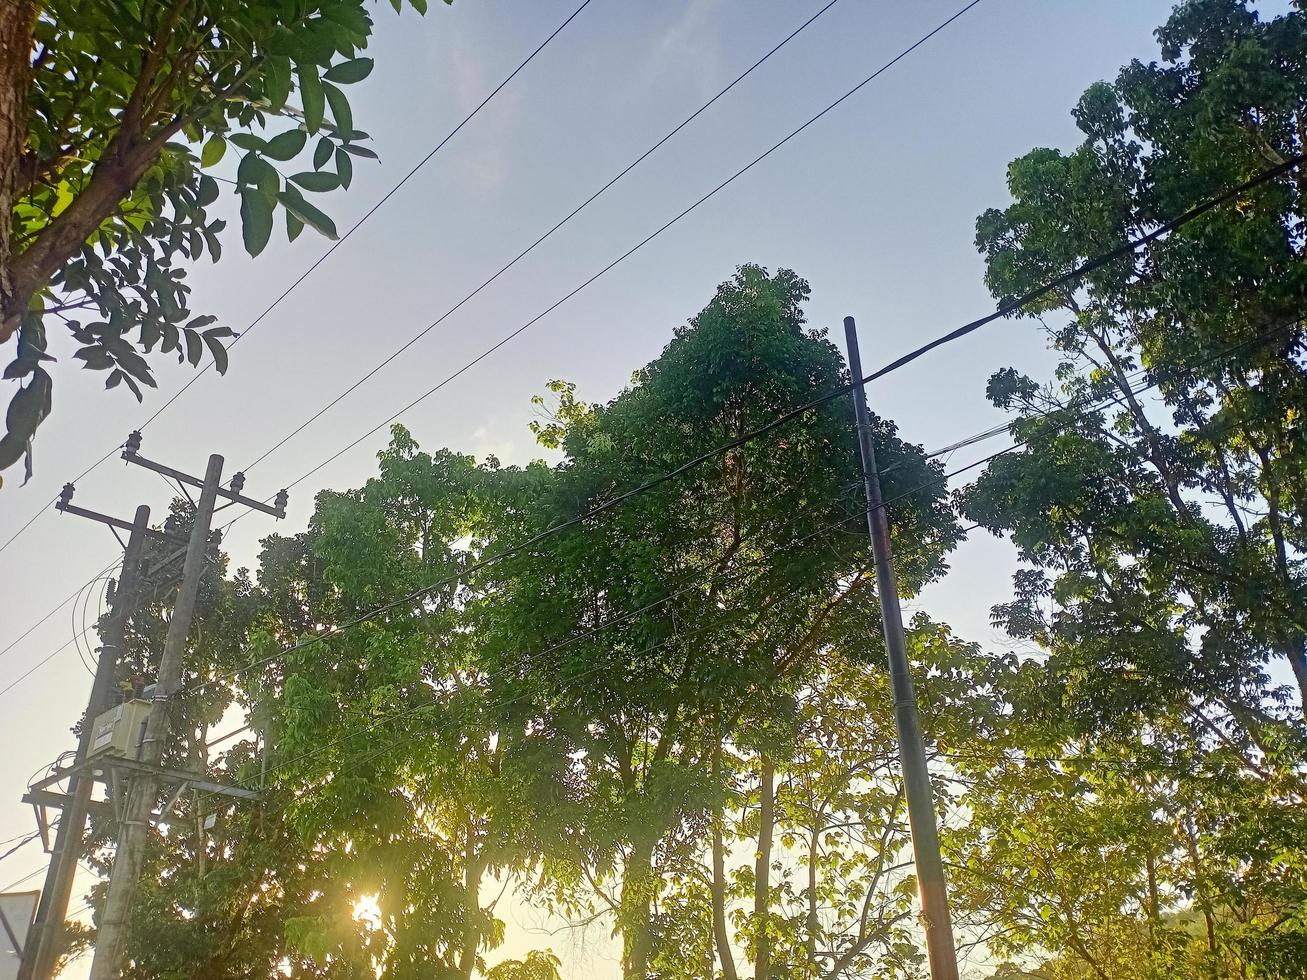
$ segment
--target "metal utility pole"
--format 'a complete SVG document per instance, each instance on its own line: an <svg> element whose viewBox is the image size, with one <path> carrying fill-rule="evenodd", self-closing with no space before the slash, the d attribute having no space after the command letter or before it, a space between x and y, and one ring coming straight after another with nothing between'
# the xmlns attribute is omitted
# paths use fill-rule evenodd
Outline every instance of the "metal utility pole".
<svg viewBox="0 0 1307 980"><path fill-rule="evenodd" d="M51 977L60 946L77 863L82 854L82 845L94 782L91 775L69 775L69 791L59 822L43 889L18 974L19 980ZM93 735L93 721L109 707L126 624L134 606L138 588L143 547L149 531L150 507L142 505L137 508L126 546L121 572L112 599L110 616L104 628L92 689L82 721L76 757L77 767L86 762ZM61 496L62 510L70 510L119 527L119 522L70 507L71 486Z"/></svg>
<svg viewBox="0 0 1307 980"><path fill-rule="evenodd" d="M854 317L845 317L844 321L868 511L867 518L889 665L914 858L932 980L958 980L959 975L927 760L910 671L890 544L889 529L873 447Z"/></svg>

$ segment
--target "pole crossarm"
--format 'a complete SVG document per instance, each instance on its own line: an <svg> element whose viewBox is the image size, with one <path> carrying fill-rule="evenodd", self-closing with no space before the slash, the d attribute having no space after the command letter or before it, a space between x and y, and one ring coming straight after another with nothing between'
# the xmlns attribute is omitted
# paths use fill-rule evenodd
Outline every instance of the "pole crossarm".
<svg viewBox="0 0 1307 980"><path fill-rule="evenodd" d="M104 779L98 770L119 769L135 774L148 774L163 782L185 784L191 788L203 792L249 800L260 800L260 795L257 791L213 782L204 778L198 773L155 766L141 761L115 756L97 756L78 767L83 771L89 771L95 779Z"/></svg>
<svg viewBox="0 0 1307 980"><path fill-rule="evenodd" d="M31 789L21 797L21 802L28 803L36 807L44 807L58 809L63 809L68 806L73 797L67 794L57 793L41 789ZM106 801L93 801L87 804L88 810L101 815L111 813L113 807Z"/></svg>
<svg viewBox="0 0 1307 980"><path fill-rule="evenodd" d="M238 472L232 479L230 487L217 487L216 495L234 504L239 504L280 519L284 518L288 495L286 490L280 490L272 504L249 497L240 492L243 487L244 475ZM204 480L167 465L149 459L139 454L140 432L133 432L125 444L121 457L126 461L154 471L174 480L178 483L202 489L204 485Z"/></svg>
<svg viewBox="0 0 1307 980"><path fill-rule="evenodd" d="M89 776L94 780L108 784L110 780L110 771L115 769L135 774L148 774L163 782L188 784L190 788L204 792L250 800L260 800L260 795L257 791L213 782L204 778L202 774L183 770L174 770L115 755L100 755L74 765L57 770L29 786L28 796L53 797L63 801L63 794L50 793L44 789L53 783L73 775ZM30 801L25 795L24 802L36 802L35 798ZM60 805L52 802L45 805Z"/></svg>
<svg viewBox="0 0 1307 980"><path fill-rule="evenodd" d="M64 492L54 506L60 512L82 517L119 529L131 532L135 526L133 522L107 515L70 503L72 484L65 486ZM147 528L142 533L147 537L154 540L170 542L185 546L188 540L183 536L168 533L159 529Z"/></svg>

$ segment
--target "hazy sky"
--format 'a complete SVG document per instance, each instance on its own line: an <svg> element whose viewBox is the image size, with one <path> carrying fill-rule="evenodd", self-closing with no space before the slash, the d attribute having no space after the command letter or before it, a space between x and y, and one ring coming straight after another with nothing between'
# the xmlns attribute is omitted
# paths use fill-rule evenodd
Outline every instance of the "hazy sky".
<svg viewBox="0 0 1307 980"><path fill-rule="evenodd" d="M988 0L654 242L402 419L425 449L444 446L517 463L540 455L528 431L529 399L554 378L570 379L588 401L611 398L744 261L792 268L811 282L810 323L837 328L844 314L857 315L868 369L991 308L972 240L975 215L1005 202L1005 165L1033 146L1071 147L1077 142L1069 111L1082 90L1134 57L1154 58L1152 32L1170 9L1167 0ZM256 457L356 377L433 320L820 7L818 0L594 0L587 9L457 137L233 351L228 377L205 376L146 431L143 454L200 474L211 451L226 455L228 474ZM246 492L262 497L290 482L561 297L963 5L961 0L897 3L844 0L533 255L249 475ZM353 189L327 198L340 229L349 227L575 7L577 0L460 2L419 17L376 4L375 73L352 91L356 125L372 133L381 164L358 163ZM1043 373L1050 361L1041 337L1028 321L995 324L879 382L868 392L873 410L898 422L905 437L935 449L1002 420L983 398L987 376L1010 363ZM103 375L74 371L54 330L58 368L54 414L37 436L35 478L23 489L12 470L0 495L0 541L164 401L156 392L140 407L123 388L102 392ZM32 830L32 815L18 800L30 775L75 744L68 730L84 706L90 678L71 645L3 697L5 750L0 760L0 840ZM0 649L118 554L107 529L50 511L0 557ZM328 246L312 230L288 247L280 230L257 262L244 257L233 220L223 262L193 272L194 306L241 330ZM977 533L953 558L951 574L916 603L973 640L1001 647L988 622L988 607L1005 599L1013 561L1009 546ZM236 564L253 564L260 536L302 529L317 489L355 487L373 473L380 432L294 490L286 523L255 514L237 524L226 542ZM162 516L171 494L154 474L113 460L77 484L78 503L126 517L143 501ZM70 604L0 658L0 688L61 646L82 624L82 606ZM567 957L566 976L617 975L599 933L576 949L566 936L531 936L514 924L511 944L551 945ZM44 864L32 844L0 865L0 886ZM156 358L161 392L170 393L190 378L191 370ZM955 466L1001 447L1001 440L957 454Z"/></svg>

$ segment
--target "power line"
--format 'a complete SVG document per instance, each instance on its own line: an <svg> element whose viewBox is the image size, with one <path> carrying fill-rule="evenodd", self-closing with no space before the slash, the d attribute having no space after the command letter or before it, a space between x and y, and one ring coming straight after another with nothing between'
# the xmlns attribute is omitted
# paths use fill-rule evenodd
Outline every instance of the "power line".
<svg viewBox="0 0 1307 980"><path fill-rule="evenodd" d="M0 688L0 698L48 663L73 644L78 637L74 635L49 654L45 656L3 688Z"/></svg>
<svg viewBox="0 0 1307 980"><path fill-rule="evenodd" d="M243 468L246 473L275 453L392 362L511 269L612 187L678 134L830 9L838 0L828 2L670 131L646 150L503 266L447 310L324 405L298 426Z"/></svg>
<svg viewBox="0 0 1307 980"><path fill-rule="evenodd" d="M361 435L290 483L287 488L293 488L455 380L503 347L668 230L846 101L891 68L944 30L982 1L972 1L882 65L861 81L771 146L647 236L529 320L486 349L405 406Z"/></svg>
<svg viewBox="0 0 1307 980"><path fill-rule="evenodd" d="M433 148L395 184L279 295L242 331L232 341L232 347L252 331L366 222L447 144L505 87L571 23L593 0L584 0L579 6ZM209 362L138 427L143 430L163 413L213 367L213 362ZM0 553L31 527L46 509L48 504L38 510L0 546ZM72 481L76 483L113 456L121 447L120 443L95 461ZM57 495L48 503L55 503Z"/></svg>
<svg viewBox="0 0 1307 980"><path fill-rule="evenodd" d="M246 336L340 247L446 145L590 4L593 0L584 0L579 6L435 146L370 208L313 263L298 277L261 313L255 318L240 336ZM162 413L212 367L211 361L148 418L139 428L143 430Z"/></svg>
<svg viewBox="0 0 1307 980"><path fill-rule="evenodd" d="M0 854L0 861L6 859L25 846L40 837L40 831L30 834L4 852Z"/></svg>
<svg viewBox="0 0 1307 980"><path fill-rule="evenodd" d="M72 601L86 588L98 579L108 573L120 563L120 559L115 559L68 595L30 627L0 650L0 658L6 654L62 609L65 605Z"/></svg>
<svg viewBox="0 0 1307 980"><path fill-rule="evenodd" d="M0 893L11 891L18 886L46 872L46 868L42 867L30 873L19 878L0 890Z"/></svg>
<svg viewBox="0 0 1307 980"><path fill-rule="evenodd" d="M198 690L279 659L290 653L329 639L394 609L409 606L425 595L458 581L498 562L531 549L539 542L594 518L630 498L645 492L730 449L746 443L764 432L770 432L784 422L773 421L759 428L621 494L617 495L577 516L539 532L519 544L480 560L461 570L373 609L327 631L297 642L276 653L199 684ZM1179 373L1191 372L1205 364L1262 340L1276 336L1302 322L1300 317L1222 350L1183 369ZM945 480L969 471L1026 445L1027 439L941 476ZM807 404L803 409L784 413L779 419L790 421L852 388L850 383ZM1080 411L1077 415L1104 410L1122 402L1126 398L1123 394ZM1151 382L1131 393L1136 394L1175 379L1175 374ZM886 506L937 482L932 481L905 493L884 500ZM868 376L868 381L890 372L884 368ZM986 438L997 433L993 428L977 435ZM931 454L938 455L953 451L951 446ZM907 363L902 357L895 364ZM1053 412L1044 412L1046 418Z"/></svg>
<svg viewBox="0 0 1307 980"><path fill-rule="evenodd" d="M673 590L633 611L612 617L580 634L564 639L527 659L536 659L573 643L589 638L606 629L649 611L698 586L703 579L697 575L687 585ZM951 472L942 474L936 478L885 500L882 506L887 506L938 484L945 483L954 477L1019 448L1024 443L1018 443ZM926 460L954 451L958 446L968 445L980 440L1002 433L1003 429L990 429L960 442L926 454ZM789 547L842 526L852 519L862 515L852 514L809 535L774 549L768 553L768 558ZM224 676L199 684L200 689L219 679L227 679L238 675L255 666L261 666L275 659L279 659L279 655L247 666ZM251 724L246 724L208 743L209 748L235 735L252 728ZM1099 411L1113 404L1119 404L1123 396L1119 396L1105 404L1091 406L1080 414L1086 414L1090 411ZM336 739L311 753L296 758L296 761L339 743L340 739ZM650 652L671 641L673 637L642 652ZM486 680L503 674L506 668L487 675ZM715 562L707 562L704 567L696 571L701 572L713 566ZM434 701L429 704L419 705L415 710L430 706L439 702ZM797 515L781 526L792 524L797 519ZM342 739L359 734L357 730L352 733L347 733ZM785 491L779 491L770 499L777 499ZM980 525L974 525L960 533L974 529ZM283 763L274 768L280 768L290 763ZM1141 388L1131 393L1137 394L1145 388ZM833 499L822 503L835 503ZM287 653L296 648L292 647L285 651Z"/></svg>
<svg viewBox="0 0 1307 980"><path fill-rule="evenodd" d="M1127 397L1161 385L1183 374L1190 373L1204 364L1228 355L1234 351L1278 335L1300 321L1295 320L1280 327L1226 348L1194 364L1144 385L1140 385L1106 400L1072 410L1064 406L1041 414L1046 419L1058 414L1073 414L1065 424L1070 424L1124 402ZM309 751L277 764L272 770L282 769L327 751L344 741L372 731L381 725L403 719L440 703L440 697L450 692L437 692L431 700L408 706L398 712L388 712L369 721L367 725L352 730ZM488 679L521 667L524 661L537 660L565 646L585 640L610 627L629 620L686 591L682 589L630 612L612 617L580 634L568 637L539 652L514 661L487 675ZM983 464L1018 448L1030 440L1024 440L972 463L887 499L881 506L886 506ZM763 554L761 564L764 568L775 554L837 529L857 515L847 515L838 521ZM1112 760L1082 756L1010 758L1005 754L993 758L1016 762L1114 764ZM674 642L683 641L689 636L725 627L734 620L730 613L715 623L702 626L686 634L675 634L638 652L639 656ZM350 764L333 770L331 778L338 778L345 773L359 768L394 745L395 740L389 740L367 752L351 757ZM588 668L572 675L550 696L557 697L584 678L610 668L601 660ZM991 428L945 448L928 454L927 458L935 457L997 434L997 428ZM486 703L482 709L500 708L530 696L526 693ZM945 758L963 758L963 753L940 751L935 754ZM77 916L93 908L92 903L88 903L71 914ZM296 801L293 797L275 811L280 814ZM212 743L224 740L250 726L244 726ZM709 561L700 572L714 568L715 563ZM703 580L701 576L687 587L699 586ZM797 594L804 586L800 586L788 594ZM794 517L781 526L791 524ZM736 610L747 613L754 610ZM839 498L827 502L836 503Z"/></svg>

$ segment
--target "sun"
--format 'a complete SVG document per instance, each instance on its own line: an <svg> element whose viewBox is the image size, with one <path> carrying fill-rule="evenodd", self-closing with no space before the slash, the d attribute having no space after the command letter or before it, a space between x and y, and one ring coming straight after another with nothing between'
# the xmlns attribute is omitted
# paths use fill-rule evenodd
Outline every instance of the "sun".
<svg viewBox="0 0 1307 980"><path fill-rule="evenodd" d="M379 905L379 894L364 894L353 903L353 920L363 922L370 931L375 931L381 927L381 913Z"/></svg>

